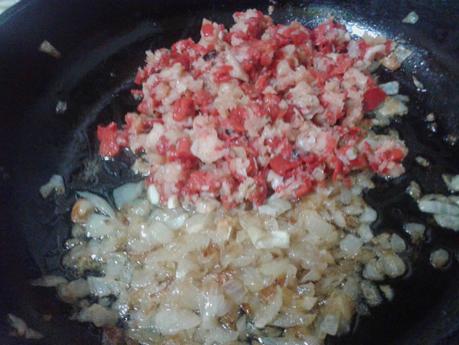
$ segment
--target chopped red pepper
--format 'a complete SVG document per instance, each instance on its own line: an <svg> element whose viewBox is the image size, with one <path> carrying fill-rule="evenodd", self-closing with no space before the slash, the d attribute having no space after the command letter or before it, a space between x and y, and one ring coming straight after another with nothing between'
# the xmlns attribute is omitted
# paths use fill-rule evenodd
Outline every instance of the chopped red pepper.
<svg viewBox="0 0 459 345"><path fill-rule="evenodd" d="M99 125L97 129L97 137L100 143L99 148L99 153L101 156L112 157L116 156L120 150L120 145L117 143L118 131L117 125L112 121L110 124L104 127L104 126Z"/></svg>
<svg viewBox="0 0 459 345"><path fill-rule="evenodd" d="M377 87L375 87L366 91L364 95L363 106L365 112L373 111L375 109L385 100L386 96L385 92L381 89Z"/></svg>
<svg viewBox="0 0 459 345"><path fill-rule="evenodd" d="M185 120L189 117L190 117L194 116L196 111L194 105L193 99L191 97L187 96L183 96L173 104L173 119L176 121L181 121Z"/></svg>
<svg viewBox="0 0 459 345"><path fill-rule="evenodd" d="M300 165L301 165L301 161L289 161L285 159L280 155L279 155L275 157L270 161L269 165L273 171L282 176L285 176L287 172L294 169Z"/></svg>

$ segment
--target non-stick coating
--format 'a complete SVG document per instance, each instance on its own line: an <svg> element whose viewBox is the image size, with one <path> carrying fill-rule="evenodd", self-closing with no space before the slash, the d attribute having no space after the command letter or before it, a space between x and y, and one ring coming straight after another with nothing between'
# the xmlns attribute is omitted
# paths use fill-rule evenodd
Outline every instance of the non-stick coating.
<svg viewBox="0 0 459 345"><path fill-rule="evenodd" d="M0 344L26 344L26 340L7 337L6 313L13 313L25 319L29 325L45 334L45 339L35 343L52 345L100 344L95 328L67 320L70 310L56 299L52 290L31 288L27 281L46 272L59 272L59 254L68 231L68 209L72 200L70 195L54 201L44 202L37 190L54 172L63 175L70 190L82 187L82 166L95 162L101 167L97 181L88 181L88 187L102 193L131 178L127 164L98 161L94 152L94 123L114 118L120 120L125 111L132 109L134 103L128 94L136 67L142 63L145 49L168 46L177 39L197 35L201 19L205 16L228 25L233 11L253 7L266 11L268 1L251 1L55 0L42 1L33 0L22 2L0 17L0 265ZM398 344L459 345L459 266L455 260L446 272L434 271L427 262L431 249L442 246L457 254L459 240L456 234L437 227L418 211L414 202L403 193L411 179L417 180L425 192L447 192L440 178L441 171L459 173L458 148L445 143L445 135L459 135L459 64L459 1L417 1L350 1L279 1L273 18L281 23L296 20L312 26L329 15L344 23L357 35L361 29L368 29L405 42L415 52L400 72L381 75L386 81L395 78L401 82L401 91L411 97L410 114L395 125L411 150L406 162L409 174L390 183L378 181L377 188L366 195L367 201L381 213L374 231L388 228L401 234L404 221L423 221L428 223L429 241L420 248L413 249L416 259L407 278L395 282L396 300L372 311L371 316L358 320L359 327L350 336L329 340L329 344ZM37 47L46 38L63 53L60 61L38 52ZM401 19L413 9L421 16L416 26L401 24ZM433 110L437 119L436 131L429 130L423 118ZM415 155L423 155L433 163L427 170L414 164ZM411 81L412 72L424 83L426 91L418 92ZM56 114L55 107L59 99L67 102L68 110L63 114ZM44 321L43 314L52 314L52 321Z"/></svg>

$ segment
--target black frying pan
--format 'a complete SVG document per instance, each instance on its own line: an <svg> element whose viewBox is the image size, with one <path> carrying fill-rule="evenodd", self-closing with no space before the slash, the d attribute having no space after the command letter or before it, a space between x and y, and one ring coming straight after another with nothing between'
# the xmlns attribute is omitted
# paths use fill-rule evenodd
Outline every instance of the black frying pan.
<svg viewBox="0 0 459 345"><path fill-rule="evenodd" d="M84 187L103 193L135 177L128 171L130 156L113 163L96 159L94 133L95 123L112 119L119 121L135 104L129 93L136 67L142 63L145 49L168 46L179 38L197 35L202 17L207 17L229 25L232 11L253 7L266 10L268 1L90 0L31 0L22 2L0 16L0 294L0 344L27 344L32 342L7 336L6 313L13 313L25 319L30 326L44 333L47 337L36 343L53 345L101 344L95 328L67 320L69 309L55 299L53 290L30 287L27 281L45 272L54 273L61 271L59 259L69 229L68 210L73 200L71 190ZM454 260L446 272L434 271L427 262L431 249L442 246L457 254L459 246L458 234L437 227L417 210L416 204L403 192L410 181L415 178L426 192L446 192L440 176L442 172L459 173L459 149L444 139L459 134L459 2L455 0L427 1L356 0L352 1L279 1L273 18L280 23L295 20L312 26L331 14L358 34L358 29L368 29L405 41L415 52L403 68L392 75L381 73L382 80L398 79L402 86L401 92L411 97L409 115L394 124L411 151L405 162L409 173L392 182L377 181L377 188L366 195L367 200L381 215L374 228L375 232L389 228L402 234L401 228L404 221L422 221L428 224L428 241L420 247L411 249L414 262L408 277L394 282L397 294L394 302L372 310L370 316L356 320L356 329L348 336L329 340L328 344L396 344L459 345L459 264ZM65 176L69 194L54 201L43 202L37 190L55 172ZM62 53L62 58L57 60L36 50L44 39L50 40ZM414 27L400 22L412 9L419 14L420 20ZM415 155L423 155L433 163L427 170L413 162ZM412 72L425 84L426 92L417 92L411 80ZM85 168L99 167L97 178L85 181ZM68 110L63 114L56 114L55 107L59 99L67 102ZM424 118L432 110L437 117L436 126L427 126ZM43 314L52 314L52 321L43 321Z"/></svg>

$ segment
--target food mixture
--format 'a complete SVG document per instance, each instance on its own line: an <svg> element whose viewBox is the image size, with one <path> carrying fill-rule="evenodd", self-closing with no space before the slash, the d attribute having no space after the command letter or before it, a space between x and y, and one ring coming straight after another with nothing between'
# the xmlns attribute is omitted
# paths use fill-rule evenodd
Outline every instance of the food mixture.
<svg viewBox="0 0 459 345"><path fill-rule="evenodd" d="M178 41L170 48L147 52L145 66L138 71L135 81L139 87L132 91L139 103L136 111L126 114L123 127L112 123L97 128L101 156L115 159L122 150L130 150L138 156L132 170L145 178L142 182L125 184L113 191L114 206L96 194L80 191L71 214L73 228L62 263L74 273L72 279L47 275L33 284L57 287L60 298L75 306L74 318L103 328L105 344L262 344L266 345L323 344L325 338L348 332L356 315L366 315L370 308L394 297L389 281L404 275L406 268L402 255L406 248L404 240L396 234L373 234L371 226L378 214L364 202L362 193L373 186L371 178L375 174L387 178L399 177L405 171L402 162L408 150L394 131L385 136L372 131L372 125L387 126L392 116L407 114L406 97L398 95L398 82L379 85L373 73L382 64L390 69L398 68L407 54L405 50L382 37L365 36L354 40L343 26L330 19L311 30L294 21L287 25L274 24L270 17L256 10L234 13L235 24L228 30L222 25L204 19L199 42L188 39Z"/></svg>

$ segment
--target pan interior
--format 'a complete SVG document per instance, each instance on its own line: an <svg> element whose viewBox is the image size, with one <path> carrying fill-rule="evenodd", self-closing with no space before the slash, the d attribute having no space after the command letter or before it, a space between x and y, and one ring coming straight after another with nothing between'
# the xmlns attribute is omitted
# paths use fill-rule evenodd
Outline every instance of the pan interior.
<svg viewBox="0 0 459 345"><path fill-rule="evenodd" d="M30 288L26 281L42 274L61 272L60 259L64 242L69 235L70 226L68 213L74 200L73 190L84 189L103 194L122 184L137 179L128 169L132 158L127 155L115 161L105 161L98 158L94 134L96 123L113 121L121 122L125 114L136 106L130 92L137 67L143 63L145 50L169 46L178 39L191 36L196 39L203 16L229 26L232 12L253 7L267 11L268 1L193 2L171 1L160 5L145 1L127 1L111 2L69 1L66 7L49 2L50 13L37 14L39 0L10 13L5 29L12 30L22 22L19 16L41 19L56 29L51 32L42 25L21 27L25 47L16 54L5 51L5 65L16 66L3 74L15 83L2 83L4 124L0 130L3 146L1 160L1 200L6 212L1 214L0 273L9 284L1 283L0 317L3 322L6 311L25 318L29 325L47 335L42 344L61 344L64 336L67 344L99 344L97 330L67 320L70 309L57 301L52 290ZM328 339L330 344L457 344L459 337L459 266L456 260L446 272L434 271L427 258L434 248L443 247L456 254L459 249L458 235L438 227L418 211L416 204L404 191L412 180L418 181L424 193L447 193L441 173L459 173L459 150L450 140L459 134L459 97L459 69L454 61L459 55L459 7L451 1L436 3L421 0L415 4L405 1L373 1L363 4L359 1L291 1L277 3L273 16L275 21L282 23L296 20L311 27L332 15L357 36L368 30L401 41L414 52L402 69L394 73L381 72L380 81L399 80L402 94L410 96L410 113L392 125L411 150L405 164L408 173L393 181L376 180L377 187L366 195L366 200L380 214L373 231L391 230L408 239L402 228L404 222L421 222L427 224L428 239L422 246L410 248L414 260L408 277L395 282L396 300L373 310L370 316L356 320L355 331L345 337ZM38 188L56 173L65 177L67 194L55 200L44 201L38 194ZM64 55L57 61L38 53L35 49L43 39L49 39ZM402 25L400 20L413 8L420 15L420 21L416 26ZM7 337L6 325L0 325L0 339L6 344L19 344L20 340ZM427 157L431 164L426 170L415 163L415 156ZM436 116L436 127L429 126L424 117L432 111ZM58 101L67 102L67 112L56 113L55 108ZM423 83L426 91L417 90L412 79L413 74ZM19 44L2 33L0 42ZM43 322L42 314L53 314L52 321Z"/></svg>

